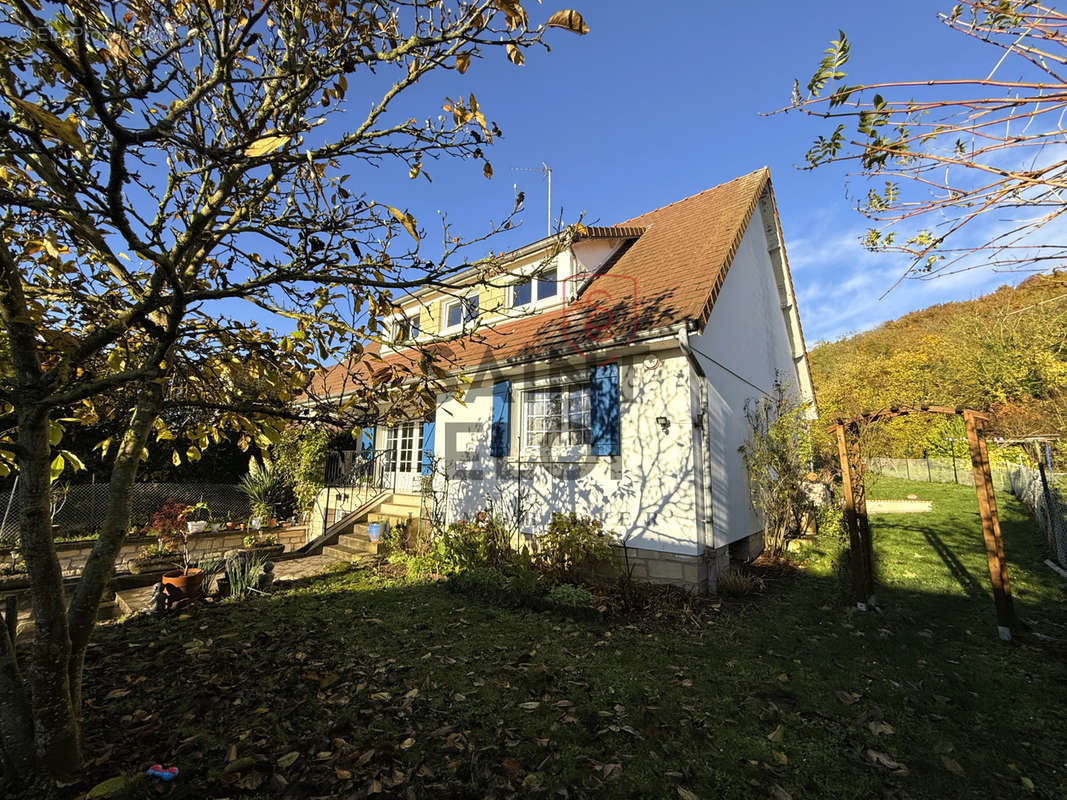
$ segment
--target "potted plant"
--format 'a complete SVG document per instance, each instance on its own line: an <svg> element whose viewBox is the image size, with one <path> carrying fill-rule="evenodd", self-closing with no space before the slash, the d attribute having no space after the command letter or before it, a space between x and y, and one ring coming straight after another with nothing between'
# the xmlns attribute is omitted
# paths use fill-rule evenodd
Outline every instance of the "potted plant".
<svg viewBox="0 0 1067 800"><path fill-rule="evenodd" d="M187 526L171 532L167 543L179 552L182 568L163 573L162 580L168 606L193 600L201 596L203 583L205 576L203 570L192 566L190 555L190 539L194 534Z"/></svg>
<svg viewBox="0 0 1067 800"><path fill-rule="evenodd" d="M250 533L244 537L243 544L246 551L259 555L265 558L276 557L284 552L284 545L278 542L277 534L270 532L263 533L258 532L254 533Z"/></svg>
<svg viewBox="0 0 1067 800"><path fill-rule="evenodd" d="M241 478L239 485L248 498L251 510L252 528L275 527L277 523L277 517L291 510L295 501L292 488L281 473L269 461L262 463L253 458L249 463L249 472Z"/></svg>
<svg viewBox="0 0 1067 800"><path fill-rule="evenodd" d="M9 561L0 567L0 589L10 588L19 586L28 579L28 575L25 565L19 553L13 550L9 550L4 554Z"/></svg>
<svg viewBox="0 0 1067 800"><path fill-rule="evenodd" d="M141 574L174 569L177 564L177 557L161 538L156 544L148 545L141 548L137 558L131 559L127 562L127 568L133 574Z"/></svg>
<svg viewBox="0 0 1067 800"><path fill-rule="evenodd" d="M205 502L201 501L191 506L187 507L183 515L186 520L186 525L187 529L190 534L203 533L207 528L211 520L211 514L209 506Z"/></svg>
<svg viewBox="0 0 1067 800"><path fill-rule="evenodd" d="M177 557L174 551L173 542L177 534L187 530L185 520L189 507L169 497L152 516L147 524L137 532L141 536L150 536L156 539L156 543L142 548L137 557L127 562L127 567L131 573L136 574L174 569L177 564Z"/></svg>

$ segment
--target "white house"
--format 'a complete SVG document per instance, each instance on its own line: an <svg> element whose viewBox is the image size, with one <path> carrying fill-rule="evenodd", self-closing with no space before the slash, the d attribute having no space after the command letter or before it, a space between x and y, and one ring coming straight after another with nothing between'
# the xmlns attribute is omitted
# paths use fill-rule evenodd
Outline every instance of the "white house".
<svg viewBox="0 0 1067 800"><path fill-rule="evenodd" d="M803 338L768 170L764 168L614 226L581 228L569 241L550 236L506 255L499 275L460 275L451 287L413 293L396 322L397 340L441 348L456 380L468 381L459 397L441 393L433 418L373 431L374 448L392 494L383 503L395 505L421 490L424 475L434 471L435 495L448 521L470 516L491 505L531 538L544 530L553 512L572 510L599 518L627 544L638 577L696 586L713 584L732 556L746 559L762 550L762 523L751 507L746 470L738 449L746 438L745 402L769 390L777 377L793 384L799 397L814 402ZM386 362L413 357L409 345L380 351ZM331 374L325 384L341 386L340 375Z"/></svg>

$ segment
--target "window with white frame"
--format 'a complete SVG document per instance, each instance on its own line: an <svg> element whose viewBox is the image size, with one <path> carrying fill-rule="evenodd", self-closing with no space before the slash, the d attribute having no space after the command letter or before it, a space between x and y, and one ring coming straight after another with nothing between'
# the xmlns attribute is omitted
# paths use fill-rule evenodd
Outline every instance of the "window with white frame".
<svg viewBox="0 0 1067 800"><path fill-rule="evenodd" d="M531 390L524 391L523 438L522 442L525 449L587 446L590 442L591 409L590 402L590 388L588 384Z"/></svg>
<svg viewBox="0 0 1067 800"><path fill-rule="evenodd" d="M551 268L516 283L512 285L511 306L516 308L557 297L558 292L557 268Z"/></svg>
<svg viewBox="0 0 1067 800"><path fill-rule="evenodd" d="M446 304L445 318L446 328L457 328L465 323L473 322L477 319L480 308L479 294L473 294L464 298L458 299Z"/></svg>
<svg viewBox="0 0 1067 800"><path fill-rule="evenodd" d="M417 313L407 317L400 317L393 321L393 335L394 341L399 342L412 341L418 338L420 334L420 315Z"/></svg>

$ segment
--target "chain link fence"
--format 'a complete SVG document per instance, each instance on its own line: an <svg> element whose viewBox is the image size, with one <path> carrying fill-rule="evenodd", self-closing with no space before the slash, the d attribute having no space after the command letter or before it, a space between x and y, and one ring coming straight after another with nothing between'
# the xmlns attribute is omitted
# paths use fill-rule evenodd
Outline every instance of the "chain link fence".
<svg viewBox="0 0 1067 800"><path fill-rule="evenodd" d="M956 483L961 485L974 486L974 480L970 457L939 457L920 459L881 458L871 458L868 467L870 472L880 475L916 481L943 483ZM999 463L991 465L991 474L995 489L1001 491L1012 491L1012 473L1020 468L1018 464Z"/></svg>
<svg viewBox="0 0 1067 800"><path fill-rule="evenodd" d="M1013 493L1029 507L1046 539L1049 551L1060 566L1067 568L1067 504L1061 491L1056 488L1055 483L1062 483L1062 475L1048 474L1050 502L1047 502L1039 470L1020 467L1013 474Z"/></svg>
<svg viewBox="0 0 1067 800"><path fill-rule="evenodd" d="M139 483L132 486L130 526L144 526L166 501L171 499L179 503L190 505L203 501L208 505L213 521L246 520L251 512L248 499L238 486L225 484ZM102 523L106 514L108 484L73 485L56 492L53 523L58 527L57 535L73 538L92 535ZM17 488L13 488L0 500L0 545L11 546L18 542L20 506Z"/></svg>

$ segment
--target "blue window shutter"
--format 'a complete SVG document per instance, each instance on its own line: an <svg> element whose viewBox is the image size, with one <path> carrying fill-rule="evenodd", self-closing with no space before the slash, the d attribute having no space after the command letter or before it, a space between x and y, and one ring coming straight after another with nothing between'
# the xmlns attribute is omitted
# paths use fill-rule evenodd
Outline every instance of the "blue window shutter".
<svg viewBox="0 0 1067 800"><path fill-rule="evenodd" d="M493 384L492 412L491 421L491 456L496 457L508 456L510 448L510 408L511 390L510 381L504 380Z"/></svg>
<svg viewBox="0 0 1067 800"><path fill-rule="evenodd" d="M614 362L590 368L591 396L591 449L594 455L617 456L621 451L619 373L618 364Z"/></svg>
<svg viewBox="0 0 1067 800"><path fill-rule="evenodd" d="M362 429L360 440L360 446L362 450L374 450L376 429L374 425Z"/></svg>
<svg viewBox="0 0 1067 800"><path fill-rule="evenodd" d="M422 435L422 448L421 475L431 475L433 471L434 443L435 429L435 420L423 422Z"/></svg>

